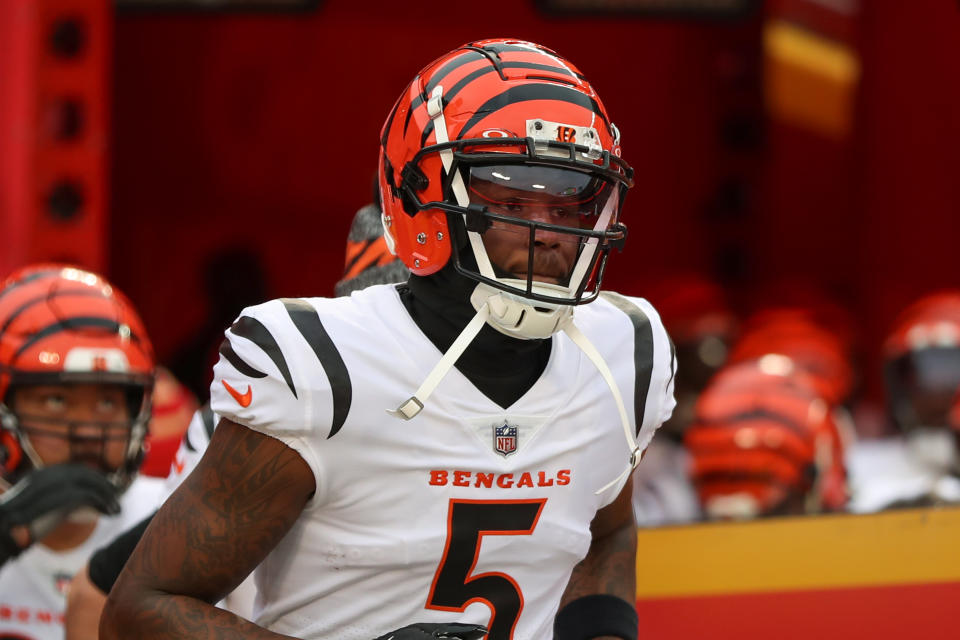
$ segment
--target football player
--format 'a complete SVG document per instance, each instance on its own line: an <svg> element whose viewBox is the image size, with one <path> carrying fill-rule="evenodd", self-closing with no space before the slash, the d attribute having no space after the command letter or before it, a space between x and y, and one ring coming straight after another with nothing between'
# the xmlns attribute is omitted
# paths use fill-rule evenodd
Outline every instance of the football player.
<svg viewBox="0 0 960 640"><path fill-rule="evenodd" d="M648 302L599 292L607 257L627 236L619 215L633 172L620 156L620 135L591 86L572 64L540 45L514 40L486 40L465 45L429 64L406 89L387 118L381 137L380 178L387 243L414 274L403 286L372 286L342 299L283 299L246 309L226 333L211 389L211 406L222 418L197 468L157 513L112 590L101 622L101 637L210 638L232 634L249 638L491 638L636 638L635 584L636 540L630 496L630 473L656 429L672 413L674 368L668 336ZM212 606L254 569L258 590L254 624Z"/></svg>
<svg viewBox="0 0 960 640"><path fill-rule="evenodd" d="M841 510L848 500L842 441L827 400L819 391L817 383L793 361L783 355L765 355L758 359L730 365L717 374L704 391L696 405L694 422L686 433L685 441L691 456L691 473L705 516L711 519L742 519L762 516L813 513Z"/></svg>
<svg viewBox="0 0 960 640"><path fill-rule="evenodd" d="M656 433L633 477L633 499L635 516L640 527L651 527L695 521L701 517L700 506L688 473L689 455L683 443L684 434L693 420L696 402L709 380L726 361L728 352L737 331L737 320L727 302L725 293L718 284L698 274L689 273L665 279L649 294L674 342L678 369L674 391L677 403L672 416Z"/></svg>
<svg viewBox="0 0 960 640"><path fill-rule="evenodd" d="M128 491L141 460L149 415L154 363L151 345L138 316L124 296L100 276L68 265L40 265L19 270L0 285L0 512L0 553L6 562L0 571L0 607L11 614L0 616L0 637L62 639L66 584L96 548L144 515L142 483Z"/></svg>
<svg viewBox="0 0 960 640"><path fill-rule="evenodd" d="M950 411L960 380L960 291L943 291L923 297L902 312L884 344L884 371L890 419L897 433L889 437L862 440L851 450L850 467L853 493L852 510L867 512L898 506L921 506L946 502L960 502L960 458L957 444L958 432L950 428Z"/></svg>

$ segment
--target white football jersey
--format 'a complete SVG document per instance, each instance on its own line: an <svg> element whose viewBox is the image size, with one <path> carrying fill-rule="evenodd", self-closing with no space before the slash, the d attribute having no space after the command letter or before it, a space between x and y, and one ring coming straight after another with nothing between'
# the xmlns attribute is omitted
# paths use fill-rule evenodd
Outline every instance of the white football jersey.
<svg viewBox="0 0 960 640"><path fill-rule="evenodd" d="M247 309L226 333L211 389L211 406L217 414L279 439L298 452L315 473L317 493L286 536L257 569L256 622L272 630L304 639L366 640L414 622L461 622L488 625L490 640L551 638L553 619L574 566L585 556L591 543L590 524L597 511L617 496L628 476L601 492L625 470L630 453L613 395L592 362L563 334L554 335L549 362L536 384L506 410L482 394L455 367L446 375L420 414L408 422L387 414L410 397L442 355L408 315L394 286L382 284L355 293L347 299L280 299ZM576 323L605 359L619 387L642 449L672 411L674 363L668 336L648 302L606 293L601 299L576 309Z"/></svg>
<svg viewBox="0 0 960 640"><path fill-rule="evenodd" d="M72 577L85 565L94 551L145 517L155 509L163 483L161 479L138 476L121 498L121 513L112 517L100 516L95 529L91 536L76 548L61 552L54 551L38 543L33 545L16 558L9 561L0 569L0 640L64 640L64 613L66 605L66 591Z"/></svg>
<svg viewBox="0 0 960 640"><path fill-rule="evenodd" d="M875 439L865 439L858 441L848 448L846 458L851 495L847 510L856 513L869 513L883 510L890 507L924 500L956 503L960 502L960 479L924 462L923 458L912 451L906 438L897 436Z"/></svg>
<svg viewBox="0 0 960 640"><path fill-rule="evenodd" d="M199 462L208 446L219 417L214 414L209 405L205 405L194 413L172 462L170 472L165 480L165 488L161 502L165 501L193 470Z"/></svg>

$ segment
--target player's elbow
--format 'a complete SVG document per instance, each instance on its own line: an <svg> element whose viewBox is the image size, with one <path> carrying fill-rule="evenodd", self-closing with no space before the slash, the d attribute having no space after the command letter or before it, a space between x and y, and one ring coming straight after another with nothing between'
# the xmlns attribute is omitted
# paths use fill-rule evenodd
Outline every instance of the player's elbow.
<svg viewBox="0 0 960 640"><path fill-rule="evenodd" d="M107 598L100 617L99 630L99 639L104 640L119 640L130 637L138 628L138 622L147 611L149 601L151 596L150 592L131 580L123 580L122 576Z"/></svg>

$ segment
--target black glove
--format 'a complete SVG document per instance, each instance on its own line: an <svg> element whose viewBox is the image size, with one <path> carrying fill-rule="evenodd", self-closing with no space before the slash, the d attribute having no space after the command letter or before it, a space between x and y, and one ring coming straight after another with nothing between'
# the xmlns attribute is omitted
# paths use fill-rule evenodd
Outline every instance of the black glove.
<svg viewBox="0 0 960 640"><path fill-rule="evenodd" d="M0 496L0 564L24 550L15 540L12 534L15 527L24 526L28 534L27 546L48 534L76 509L83 507L91 507L107 515L118 514L120 509L116 487L102 473L84 465L76 464L60 464L32 471L9 490Z"/></svg>
<svg viewBox="0 0 960 640"><path fill-rule="evenodd" d="M450 623L446 624L428 623L415 623L385 634L374 640L435 640L439 639L456 640L480 640L487 632L486 627L470 624Z"/></svg>

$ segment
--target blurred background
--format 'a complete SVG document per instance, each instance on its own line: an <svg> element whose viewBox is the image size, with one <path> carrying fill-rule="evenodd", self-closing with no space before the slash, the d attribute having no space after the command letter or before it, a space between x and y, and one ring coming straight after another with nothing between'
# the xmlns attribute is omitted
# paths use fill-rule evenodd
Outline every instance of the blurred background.
<svg viewBox="0 0 960 640"><path fill-rule="evenodd" d="M68 261L104 273L131 297L143 316L162 362L202 401L221 333L243 306L278 296L331 295L345 270L345 241L355 211L373 202L380 127L399 93L426 62L459 45L480 38L513 37L539 42L573 61L596 88L623 135L623 156L637 172L623 215L630 232L625 253L612 256L604 286L653 301L677 344L681 364L676 417L655 440L637 479L637 519L648 527L701 519L934 505L960 500L955 441L949 461L936 456L940 440L909 444L907 435L934 427L956 439L960 426L960 279L960 4L951 0L491 0L480 3L353 0L0 0L0 274L39 260ZM638 596L652 637L715 637L728 621L731 637L801 637L827 628L805 613L829 605L829 620L848 619L853 638L868 628L869 611L900 606L902 627L877 624L872 638L927 632L942 638L941 616L960 593L960 556L948 537L960 532L960 515L921 513L872 522L819 518L812 529L749 529L735 537L704 527L644 539L655 560ZM800 589L804 598L730 600L729 591L773 594ZM742 621L760 606L770 625L788 618L793 634ZM804 422L807 440L785 454L783 430ZM791 415L798 392L825 411ZM899 454L853 444L898 440ZM863 570L892 555L900 559L878 573ZM882 483L897 477L924 478L889 490ZM754 422L758 405L771 420L759 430ZM728 457L724 449L757 452L757 458ZM781 463L800 448L804 459ZM864 584L894 589L865 593ZM716 563L717 553L742 563Z"/></svg>
<svg viewBox="0 0 960 640"><path fill-rule="evenodd" d="M64 259L104 272L131 296L146 320L162 361L173 360L217 311L209 289L233 281L228 296L330 295L343 269L344 239L354 211L370 201L379 130L397 95L427 60L471 39L507 36L538 41L574 61L599 91L624 136L624 155L637 171L637 186L627 199L628 251L611 259L608 287L639 296L677 272L698 272L721 284L738 313L798 290L842 304L850 313L865 356L871 358L900 308L927 291L960 284L955 250L960 231L960 82L960 9L954 1L752 0L486 0L481 7L465 3L316 0L1 0L0 5L0 199L0 273L39 259ZM865 367L867 392L880 396L876 359ZM240 276L225 267L239 257L250 273Z"/></svg>

